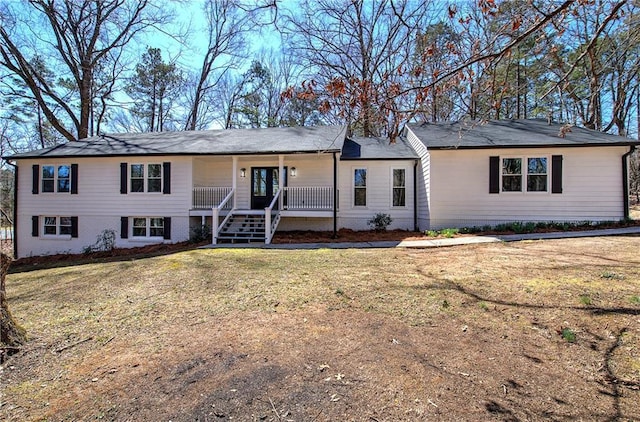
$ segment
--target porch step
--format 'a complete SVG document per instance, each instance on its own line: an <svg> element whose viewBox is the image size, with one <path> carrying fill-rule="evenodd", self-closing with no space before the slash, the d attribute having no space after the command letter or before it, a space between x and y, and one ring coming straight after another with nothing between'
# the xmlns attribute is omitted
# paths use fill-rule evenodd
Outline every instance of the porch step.
<svg viewBox="0 0 640 422"><path fill-rule="evenodd" d="M247 213L234 213L221 229L218 235L218 240L220 243L261 242L265 242L265 220L264 215L251 214Z"/></svg>

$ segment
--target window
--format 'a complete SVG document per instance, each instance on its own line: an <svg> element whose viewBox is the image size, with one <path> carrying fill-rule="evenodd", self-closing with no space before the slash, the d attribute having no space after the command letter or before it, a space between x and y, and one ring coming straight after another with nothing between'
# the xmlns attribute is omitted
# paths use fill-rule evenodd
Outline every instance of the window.
<svg viewBox="0 0 640 422"><path fill-rule="evenodd" d="M162 164L131 164L130 169L131 192L162 192ZM145 184L145 179L146 181L146 187Z"/></svg>
<svg viewBox="0 0 640 422"><path fill-rule="evenodd" d="M162 164L148 164L147 185L147 192L161 192L162 182Z"/></svg>
<svg viewBox="0 0 640 422"><path fill-rule="evenodd" d="M145 218L133 218L133 230L132 235L135 237L146 237L147 235L147 219Z"/></svg>
<svg viewBox="0 0 640 422"><path fill-rule="evenodd" d="M73 237L77 237L77 235L74 235L74 225L77 225L77 223L74 224L74 217L65 217L49 216L45 216L43 222L43 234L49 236L64 235L68 235Z"/></svg>
<svg viewBox="0 0 640 422"><path fill-rule="evenodd" d="M164 237L164 218L160 217L133 217L132 236L134 237Z"/></svg>
<svg viewBox="0 0 640 422"><path fill-rule="evenodd" d="M502 192L524 192L525 186L522 179L526 180L526 192L548 192L548 157L529 157L527 158L502 158ZM523 161L526 162L526 167L523 166Z"/></svg>
<svg viewBox="0 0 640 422"><path fill-rule="evenodd" d="M71 165L44 165L42 168L42 192L52 192L69 193L71 190Z"/></svg>
<svg viewBox="0 0 640 422"><path fill-rule="evenodd" d="M42 192L54 192L55 182L55 166L45 165L47 166L42 166Z"/></svg>
<svg viewBox="0 0 640 422"><path fill-rule="evenodd" d="M58 166L57 181L57 192L70 192L70 166L66 165Z"/></svg>
<svg viewBox="0 0 640 422"><path fill-rule="evenodd" d="M522 158L503 158L502 163L502 192L518 192L522 191Z"/></svg>
<svg viewBox="0 0 640 422"><path fill-rule="evenodd" d="M60 165L48 164L46 165L32 164L32 194L47 193L63 193L78 194L78 164L64 164Z"/></svg>
<svg viewBox="0 0 640 422"><path fill-rule="evenodd" d="M366 195L367 173L367 169L354 169L354 206L366 206Z"/></svg>
<svg viewBox="0 0 640 422"><path fill-rule="evenodd" d="M43 231L45 235L56 235L57 233L57 217L44 217L44 231Z"/></svg>
<svg viewBox="0 0 640 422"><path fill-rule="evenodd" d="M528 158L527 179L527 191L532 192L547 192L547 177L548 173L547 168L547 157L541 157L539 158Z"/></svg>
<svg viewBox="0 0 640 422"><path fill-rule="evenodd" d="M155 237L153 236L157 236L161 237L164 236L164 223L163 218L150 218L150 236Z"/></svg>
<svg viewBox="0 0 640 422"><path fill-rule="evenodd" d="M393 188L392 196L393 194L393 199L392 203L394 207L404 207L406 204L406 192L405 169L393 169Z"/></svg>
<svg viewBox="0 0 640 422"><path fill-rule="evenodd" d="M144 164L131 164L131 192L144 192Z"/></svg>

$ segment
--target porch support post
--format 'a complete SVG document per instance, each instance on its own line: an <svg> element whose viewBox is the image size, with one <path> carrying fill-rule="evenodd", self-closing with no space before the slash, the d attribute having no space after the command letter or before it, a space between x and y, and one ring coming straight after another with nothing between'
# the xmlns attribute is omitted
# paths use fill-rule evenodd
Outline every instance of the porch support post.
<svg viewBox="0 0 640 422"><path fill-rule="evenodd" d="M280 190L284 188L284 182L287 178L287 176L284 172L284 157L283 155L279 155L279 168L278 172L279 178L279 188ZM279 197L278 202L279 203L278 210L282 210L283 208L283 197L282 193Z"/></svg>
<svg viewBox="0 0 640 422"><path fill-rule="evenodd" d="M337 156L335 151L333 154L333 239L337 238L337 212L338 195L337 172Z"/></svg>
<svg viewBox="0 0 640 422"><path fill-rule="evenodd" d="M218 207L213 207L212 210L212 243L213 245L217 244L218 228L218 219L219 221Z"/></svg>
<svg viewBox="0 0 640 422"><path fill-rule="evenodd" d="M237 190L238 166L238 157L236 156L232 156L232 188L234 192L233 201L233 209L235 210L237 207Z"/></svg>
<svg viewBox="0 0 640 422"><path fill-rule="evenodd" d="M265 244L269 244L270 243L271 235L271 211L268 207L266 208L265 209Z"/></svg>

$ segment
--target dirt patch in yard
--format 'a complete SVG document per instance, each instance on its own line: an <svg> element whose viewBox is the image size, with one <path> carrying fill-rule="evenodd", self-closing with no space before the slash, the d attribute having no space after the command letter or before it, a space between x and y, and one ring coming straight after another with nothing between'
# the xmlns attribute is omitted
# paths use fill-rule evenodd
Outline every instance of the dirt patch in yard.
<svg viewBox="0 0 640 422"><path fill-rule="evenodd" d="M194 250L130 261L91 263L70 267L18 272L10 275L7 282L11 310L32 336L29 345L2 367L3 396L0 417L10 421L35 420L309 421L536 420L640 420L640 258L640 238L632 236L481 245L427 250Z"/></svg>

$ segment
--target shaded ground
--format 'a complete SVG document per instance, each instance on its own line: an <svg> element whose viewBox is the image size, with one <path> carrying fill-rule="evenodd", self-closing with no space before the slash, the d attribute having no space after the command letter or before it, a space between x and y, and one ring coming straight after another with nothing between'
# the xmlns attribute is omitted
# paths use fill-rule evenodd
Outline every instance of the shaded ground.
<svg viewBox="0 0 640 422"><path fill-rule="evenodd" d="M13 313L32 336L30 345L3 366L0 417L10 421L45 420L299 421L544 420L640 420L640 237L610 237L482 245L426 250L325 250L301 251L224 249L185 251L164 256L28 271L19 269L7 279L8 293Z"/></svg>

